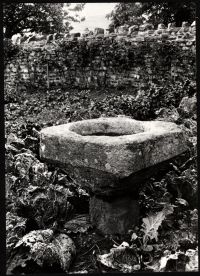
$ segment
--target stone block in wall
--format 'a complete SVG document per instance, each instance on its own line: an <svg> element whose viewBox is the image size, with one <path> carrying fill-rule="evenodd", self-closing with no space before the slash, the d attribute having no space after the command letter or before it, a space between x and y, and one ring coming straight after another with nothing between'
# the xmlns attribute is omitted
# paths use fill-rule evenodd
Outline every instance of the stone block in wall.
<svg viewBox="0 0 200 276"><path fill-rule="evenodd" d="M154 29L154 26L153 25L149 23L144 23L146 24L141 24L143 25L139 26L139 31L143 31L152 30Z"/></svg>
<svg viewBox="0 0 200 276"><path fill-rule="evenodd" d="M75 80L78 85L80 82L80 78L78 77L76 77Z"/></svg>
<svg viewBox="0 0 200 276"><path fill-rule="evenodd" d="M35 40L35 35L33 35L29 37L26 42L29 43L30 43L30 42Z"/></svg>
<svg viewBox="0 0 200 276"><path fill-rule="evenodd" d="M18 70L18 68L16 67L12 67L10 71L14 73L16 73Z"/></svg>
<svg viewBox="0 0 200 276"><path fill-rule="evenodd" d="M138 33L138 37L143 37L147 34L143 31L140 31L139 29Z"/></svg>
<svg viewBox="0 0 200 276"><path fill-rule="evenodd" d="M11 63L8 65L10 70L12 71L15 67L15 64Z"/></svg>
<svg viewBox="0 0 200 276"><path fill-rule="evenodd" d="M139 42L145 41L145 37L143 36L139 36L135 38L134 39L133 37L134 41Z"/></svg>
<svg viewBox="0 0 200 276"><path fill-rule="evenodd" d="M87 82L90 83L91 83L91 77L87 77Z"/></svg>
<svg viewBox="0 0 200 276"><path fill-rule="evenodd" d="M194 27L190 27L189 30L192 34L195 34L196 32L196 26L192 26Z"/></svg>
<svg viewBox="0 0 200 276"><path fill-rule="evenodd" d="M14 81L16 77L16 75L10 75L9 78L10 81Z"/></svg>
<svg viewBox="0 0 200 276"><path fill-rule="evenodd" d="M169 38L169 34L165 32L166 33L162 33L161 36L162 41L163 40L167 40Z"/></svg>
<svg viewBox="0 0 200 276"><path fill-rule="evenodd" d="M178 33L178 31L179 31L181 27L174 27L173 30L174 33Z"/></svg>
<svg viewBox="0 0 200 276"><path fill-rule="evenodd" d="M169 23L167 29L170 30L174 28L175 26L175 22L171 22L173 23Z"/></svg>
<svg viewBox="0 0 200 276"><path fill-rule="evenodd" d="M180 42L184 42L183 36L181 35L177 35L176 40Z"/></svg>
<svg viewBox="0 0 200 276"><path fill-rule="evenodd" d="M104 38L104 34L97 34L96 37L98 39L103 39Z"/></svg>
<svg viewBox="0 0 200 276"><path fill-rule="evenodd" d="M188 31L190 29L188 28L181 27L177 33L178 34L182 34Z"/></svg>
<svg viewBox="0 0 200 276"><path fill-rule="evenodd" d="M127 35L128 33L128 27L129 29L128 25L122 25L124 26L119 26L117 30L118 35Z"/></svg>
<svg viewBox="0 0 200 276"><path fill-rule="evenodd" d="M103 70L99 72L99 76L102 77L104 77L106 75L106 71L104 70Z"/></svg>
<svg viewBox="0 0 200 276"><path fill-rule="evenodd" d="M42 51L41 47L40 47L37 45L34 46L34 50L37 56L38 53L36 52L41 52Z"/></svg>
<svg viewBox="0 0 200 276"><path fill-rule="evenodd" d="M9 76L10 70L10 69L7 65L4 69L4 77L7 76Z"/></svg>
<svg viewBox="0 0 200 276"><path fill-rule="evenodd" d="M110 74L109 77L110 79L114 81L115 79L116 81L116 75L114 75Z"/></svg>
<svg viewBox="0 0 200 276"><path fill-rule="evenodd" d="M17 77L17 74L14 73L10 73L9 76L12 80L13 79Z"/></svg>
<svg viewBox="0 0 200 276"><path fill-rule="evenodd" d="M137 37L138 33L138 31L134 31L130 34L131 36L132 37Z"/></svg>
<svg viewBox="0 0 200 276"><path fill-rule="evenodd" d="M137 25L133 25L129 27L128 30L128 34L132 34L133 33L138 32L139 28L139 26Z"/></svg>
<svg viewBox="0 0 200 276"><path fill-rule="evenodd" d="M155 39L155 37L153 36L145 36L144 39L146 41L154 41Z"/></svg>
<svg viewBox="0 0 200 276"><path fill-rule="evenodd" d="M155 31L155 35L161 35L163 33L163 29L159 29Z"/></svg>
<svg viewBox="0 0 200 276"><path fill-rule="evenodd" d="M107 35L109 35L111 33L110 29L107 28L107 30L106 28L104 34Z"/></svg>
<svg viewBox="0 0 200 276"><path fill-rule="evenodd" d="M118 87L119 83L119 81L117 80L110 80L109 82L111 87Z"/></svg>
<svg viewBox="0 0 200 276"><path fill-rule="evenodd" d="M46 39L46 43L50 43L53 39L53 34L49 34Z"/></svg>
<svg viewBox="0 0 200 276"><path fill-rule="evenodd" d="M114 38L118 35L114 33L110 33L109 36L109 37Z"/></svg>
<svg viewBox="0 0 200 276"><path fill-rule="evenodd" d="M104 29L102 28L95 28L94 30L94 34L95 36L99 34L103 34L104 36Z"/></svg>
<svg viewBox="0 0 200 276"><path fill-rule="evenodd" d="M35 57L36 55L35 51L33 51L29 53L29 58Z"/></svg>
<svg viewBox="0 0 200 276"><path fill-rule="evenodd" d="M189 40L191 41L187 41L186 44L188 46L192 46L193 45L193 41Z"/></svg>
<svg viewBox="0 0 200 276"><path fill-rule="evenodd" d="M185 39L191 39L195 37L190 33L188 32L184 34L183 37Z"/></svg>
<svg viewBox="0 0 200 276"><path fill-rule="evenodd" d="M183 49L181 50L185 51L186 50L187 51L189 47L185 46L181 48Z"/></svg>
<svg viewBox="0 0 200 276"><path fill-rule="evenodd" d="M121 41L126 39L126 36L122 35L117 35L115 39L117 41Z"/></svg>
<svg viewBox="0 0 200 276"><path fill-rule="evenodd" d="M193 45L191 47L192 52L196 53L196 47L197 46Z"/></svg>
<svg viewBox="0 0 200 276"><path fill-rule="evenodd" d="M21 73L21 77L24 79L29 79L29 74L27 73Z"/></svg>
<svg viewBox="0 0 200 276"><path fill-rule="evenodd" d="M147 35L154 35L155 31L153 30L147 30L146 34L147 32Z"/></svg>
<svg viewBox="0 0 200 276"><path fill-rule="evenodd" d="M22 36L21 41L21 43L25 43L29 37L29 36L25 34L26 35Z"/></svg>
<svg viewBox="0 0 200 276"><path fill-rule="evenodd" d="M162 30L166 29L166 27L163 23L162 23L158 24L157 30L158 28L158 30Z"/></svg>
<svg viewBox="0 0 200 276"><path fill-rule="evenodd" d="M88 34L88 36L94 36L94 33L91 29Z"/></svg>
<svg viewBox="0 0 200 276"><path fill-rule="evenodd" d="M168 41L175 41L176 40L176 36L174 35L170 35L168 39Z"/></svg>
<svg viewBox="0 0 200 276"><path fill-rule="evenodd" d="M28 73L28 68L24 66L20 66L20 71L24 73Z"/></svg>
<svg viewBox="0 0 200 276"><path fill-rule="evenodd" d="M79 38L81 36L80 32L77 32L73 34L75 36L73 37Z"/></svg>
<svg viewBox="0 0 200 276"><path fill-rule="evenodd" d="M54 33L53 36L53 41L57 40L59 38L59 34L58 33Z"/></svg>

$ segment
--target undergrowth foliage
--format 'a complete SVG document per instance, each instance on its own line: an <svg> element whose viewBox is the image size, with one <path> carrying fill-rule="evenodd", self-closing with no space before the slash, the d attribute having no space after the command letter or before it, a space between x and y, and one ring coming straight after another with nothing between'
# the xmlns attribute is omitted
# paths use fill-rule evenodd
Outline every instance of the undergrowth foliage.
<svg viewBox="0 0 200 276"><path fill-rule="evenodd" d="M151 63L153 64L155 72L160 66L160 62L164 63L166 67L170 66L173 59L176 58L180 63L182 58L185 54L181 47L177 45L173 45L168 41L164 42L154 42L152 45L148 43L144 44L137 44L133 45L130 41L120 41L120 42L113 40L111 44L109 37L103 45L101 40L90 41L89 46L87 41L79 41L79 43L76 41L68 41L62 40L58 41L58 45L57 52L66 57L63 60L65 65L70 68L77 65L83 67L92 66L94 70L98 66L102 66L102 61L96 57L104 56L104 60L103 65L109 68L110 67L118 68L119 72L121 70L128 69L132 66L133 62L135 62L141 65L145 65L145 57L143 53L148 53L148 56L153 56ZM72 56L71 51L73 48L74 56Z"/></svg>
<svg viewBox="0 0 200 276"><path fill-rule="evenodd" d="M6 69L5 76L5 83L13 87L20 86L17 89L23 88L29 90L35 87L45 91L47 87L47 79L49 79L51 88L68 87L87 89L88 88L100 88L113 87L124 88L135 87L148 89L152 82L161 87L168 82L185 81L185 74L191 79L195 79L195 56L194 45L190 47L193 42L189 40L179 41L161 40L163 41L140 41L134 42L130 40L118 40L111 37L105 37L101 39L91 39L87 41L81 39L76 41L61 39L48 43L42 47L35 46L34 50L29 44L7 47L6 46L9 42L5 42L5 57L5 61L9 60L9 65ZM16 58L13 59L14 54L19 47L19 52ZM47 74L47 64L48 66L48 77Z"/></svg>
<svg viewBox="0 0 200 276"><path fill-rule="evenodd" d="M12 58L16 56L19 52L20 51L20 47L17 45L12 43L12 40L8 38L4 38L3 44L4 50L4 65L6 65L8 61L12 60Z"/></svg>
<svg viewBox="0 0 200 276"><path fill-rule="evenodd" d="M90 272L111 272L115 271L132 272L137 270L142 271L195 271L196 267L198 222L197 201L196 193L197 189L196 138L196 116L195 105L191 113L191 105L195 100L195 83L188 78L182 81L167 83L162 87L155 83L149 83L149 89L141 89L137 91L127 92L116 90L111 91L69 90L62 89L52 90L41 93L41 91L22 92L15 97L11 91L4 91L7 98L5 109L6 141L6 188L8 267L16 272L26 271L26 261L20 261L21 251L15 255L16 265L13 266L12 252L17 250L16 245L21 244L24 236L34 231L34 239L36 239L38 231L50 231L52 238L59 233L66 233L73 239L77 249L77 257L69 272L83 271ZM42 162L39 156L39 131L44 127L80 120L105 116L119 116L125 115L138 120L149 120L156 119L176 122L188 133L188 151L175 159L168 166L166 170L145 182L140 191L140 205L141 211L140 224L123 236L107 236L103 238L94 230L85 216L89 209L89 196L86 190L81 189L75 179L70 178L65 170ZM35 264L31 266L31 273L41 268ZM189 107L181 105L183 98L189 102ZM53 267L53 272L63 271L61 267ZM55 256L59 257L58 251L54 246ZM30 258L30 252L28 252L25 259Z"/></svg>

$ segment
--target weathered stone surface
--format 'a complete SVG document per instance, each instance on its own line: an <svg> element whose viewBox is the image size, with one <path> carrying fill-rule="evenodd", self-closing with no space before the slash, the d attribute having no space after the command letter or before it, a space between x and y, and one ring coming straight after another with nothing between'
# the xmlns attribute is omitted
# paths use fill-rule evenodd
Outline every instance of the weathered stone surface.
<svg viewBox="0 0 200 276"><path fill-rule="evenodd" d="M19 44L19 39L23 38L22 37L21 34L16 34L14 35L13 35L11 39L13 44Z"/></svg>
<svg viewBox="0 0 200 276"><path fill-rule="evenodd" d="M101 199L94 196L90 199L90 217L91 223L95 225L102 233L107 234L114 234L118 233L121 234L125 234L128 230L133 228L133 226L137 225L139 217L139 206L138 201L132 198L130 194L129 196L118 197L111 200L113 201L106 201Z"/></svg>
<svg viewBox="0 0 200 276"><path fill-rule="evenodd" d="M53 34L49 34L47 37L47 39L46 43L48 43L53 40Z"/></svg>
<svg viewBox="0 0 200 276"><path fill-rule="evenodd" d="M174 28L175 27L175 23L174 22L172 23L168 23L168 30Z"/></svg>
<svg viewBox="0 0 200 276"><path fill-rule="evenodd" d="M35 41L35 35L31 35L33 36L29 37L27 41L28 43L32 41Z"/></svg>
<svg viewBox="0 0 200 276"><path fill-rule="evenodd" d="M153 30L154 28L155 27L151 24L147 23L140 26L140 31L142 31Z"/></svg>
<svg viewBox="0 0 200 276"><path fill-rule="evenodd" d="M132 34L134 32L139 30L139 26L137 25L133 25L131 26L130 26L128 30L128 34Z"/></svg>
<svg viewBox="0 0 200 276"><path fill-rule="evenodd" d="M98 190L120 188L125 180L124 186L129 185L134 178L134 174L141 170L152 166L169 159L183 152L187 149L185 141L186 139L182 130L174 123L159 121L138 121L125 117L118 117L116 118L103 118L81 121L43 129L40 134L40 154L41 158L50 162L58 163L63 166L77 178L94 192ZM135 182L132 182L133 187Z"/></svg>
<svg viewBox="0 0 200 276"><path fill-rule="evenodd" d="M128 32L128 25L122 25L124 26L119 26L117 30L118 34L122 34L126 35Z"/></svg>
<svg viewBox="0 0 200 276"><path fill-rule="evenodd" d="M174 107L170 108L166 108L165 107L161 108L155 112L158 117L155 119L164 121L173 122L175 123L179 120L180 116L176 108Z"/></svg>
<svg viewBox="0 0 200 276"><path fill-rule="evenodd" d="M184 82L184 76L188 75L191 79L195 78L195 26L186 31L185 26L183 31L177 33L180 27L167 29L138 31L139 26L131 26L129 30L120 34L113 34L105 35L101 34L95 35L91 35L90 31L86 29L86 34L83 33L81 37L73 38L68 34L50 35L48 38L37 41L37 34L34 39L26 37L21 38L20 53L11 60L8 58L4 76L5 85L15 89L16 85L20 89L25 89L29 83L31 87L34 78L34 85L39 86L45 86L47 77L46 62L42 62L49 56L50 59L55 59L55 52L57 57L49 72L50 87L58 87L62 86L64 81L65 85L70 87L91 88L97 87L102 88L106 88L122 86L127 88L131 86L140 90L141 82L147 91L150 82L156 79L161 87L164 79L169 82L177 74ZM164 47L173 41L178 55L172 56L170 51L166 52L166 55L157 57L157 50ZM65 53L56 43L50 43L54 36L56 40L63 37L66 42L69 46L69 53ZM73 57L77 55L84 59L84 64L77 59L69 59L69 63L66 67L65 60L68 54ZM88 46L87 51L88 53L94 46L98 51L92 51L92 55L88 56L85 52L84 47L85 42ZM119 55L121 51L124 53L119 67L117 58L110 58ZM56 64L63 66L65 72L64 76L59 71ZM127 76L133 71L139 78L137 79L133 76L127 79ZM170 60L170 66L163 66L166 58ZM23 68L28 68L28 71L22 68L18 70L19 65L24 64ZM116 75L116 81L111 80L111 75ZM143 47L144 55L140 56L141 47ZM134 55L128 55L129 51L134 52ZM128 61L129 66L122 66ZM162 44L157 40L162 39ZM93 81L88 81L89 76ZM180 56L183 57L179 63ZM34 59L38 60L37 64ZM84 58L85 54L87 58Z"/></svg>
<svg viewBox="0 0 200 276"><path fill-rule="evenodd" d="M70 34L71 38L76 38L81 36L82 35L78 32L74 33L72 33Z"/></svg>
<svg viewBox="0 0 200 276"><path fill-rule="evenodd" d="M182 27L189 27L191 25L187 22L186 21L182 22Z"/></svg>
<svg viewBox="0 0 200 276"><path fill-rule="evenodd" d="M104 29L102 28L95 28L94 31L94 35L103 34L104 34Z"/></svg>
<svg viewBox="0 0 200 276"><path fill-rule="evenodd" d="M166 28L164 24L160 23L160 25L159 23L157 28L160 29L165 29Z"/></svg>
<svg viewBox="0 0 200 276"><path fill-rule="evenodd" d="M58 33L54 33L53 36L53 40L56 41L54 40L58 39L59 35Z"/></svg>
<svg viewBox="0 0 200 276"><path fill-rule="evenodd" d="M192 116L190 115L197 116L197 99L195 95L192 97L184 97L181 101L179 107L179 112L184 115L187 116Z"/></svg>

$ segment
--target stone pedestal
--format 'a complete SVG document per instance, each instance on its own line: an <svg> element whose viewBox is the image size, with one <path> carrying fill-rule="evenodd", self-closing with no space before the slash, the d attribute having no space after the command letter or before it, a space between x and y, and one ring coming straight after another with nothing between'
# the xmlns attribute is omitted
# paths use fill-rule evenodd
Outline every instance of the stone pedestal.
<svg viewBox="0 0 200 276"><path fill-rule="evenodd" d="M105 234L124 234L138 222L139 210L137 199L139 188L144 182L144 180L155 174L163 163L187 150L186 137L182 130L175 123L160 121L139 121L124 117L116 118L100 118L80 121L63 125L50 127L42 130L40 137L40 155L42 159L64 167L81 186L87 188L91 194L90 207L90 213L91 221L99 230Z"/></svg>
<svg viewBox="0 0 200 276"><path fill-rule="evenodd" d="M127 234L128 230L134 228L132 227L138 224L139 216L139 205L137 199L133 199L132 196L128 196L115 197L112 199L108 200L96 197L97 196L92 196L90 200L90 219L92 224L100 231L105 234Z"/></svg>

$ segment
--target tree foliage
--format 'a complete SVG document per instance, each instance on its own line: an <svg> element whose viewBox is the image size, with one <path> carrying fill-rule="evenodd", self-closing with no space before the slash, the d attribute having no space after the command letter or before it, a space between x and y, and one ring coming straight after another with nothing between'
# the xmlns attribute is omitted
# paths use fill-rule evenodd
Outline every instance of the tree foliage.
<svg viewBox="0 0 200 276"><path fill-rule="evenodd" d="M111 19L111 23L110 27L117 27L125 24L132 25L137 24L139 25L143 23L151 23L156 26L160 23L169 24L167 23L175 22L176 26L181 26L182 21L187 21L191 24L195 19L195 2L187 1L188 2L170 1L162 1L157 3L155 2L133 3L118 3L115 8L111 13L106 16Z"/></svg>
<svg viewBox="0 0 200 276"><path fill-rule="evenodd" d="M77 13L83 9L84 4L77 4L71 11L76 12L74 16L68 14L70 13L70 3L9 3L4 3L3 8L3 21L4 33L5 37L10 38L15 34L20 33L22 35L23 31L38 32L42 32L47 34L57 32L66 32L72 29L70 22L73 21L79 21L80 19Z"/></svg>

